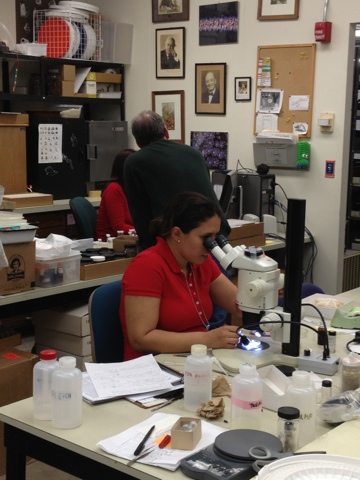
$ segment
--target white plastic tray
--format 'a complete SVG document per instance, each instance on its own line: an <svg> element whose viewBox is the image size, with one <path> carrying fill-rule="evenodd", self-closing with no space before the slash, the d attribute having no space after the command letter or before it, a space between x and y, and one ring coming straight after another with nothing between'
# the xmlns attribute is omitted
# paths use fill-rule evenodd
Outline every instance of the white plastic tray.
<svg viewBox="0 0 360 480"><path fill-rule="evenodd" d="M34 239L37 228L36 226L28 225L16 230L0 231L0 240L3 245L9 244L20 243L30 242Z"/></svg>

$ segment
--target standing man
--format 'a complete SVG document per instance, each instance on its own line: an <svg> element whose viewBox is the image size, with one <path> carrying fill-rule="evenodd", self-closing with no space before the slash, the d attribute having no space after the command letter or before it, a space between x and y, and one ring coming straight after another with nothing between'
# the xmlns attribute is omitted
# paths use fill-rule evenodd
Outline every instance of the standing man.
<svg viewBox="0 0 360 480"><path fill-rule="evenodd" d="M205 77L205 83L206 89L202 94L202 103L207 103L211 104L220 103L220 94L219 90L217 86L217 81L215 76L213 72L208 72Z"/></svg>
<svg viewBox="0 0 360 480"><path fill-rule="evenodd" d="M126 159L124 173L126 194L135 229L139 238L140 248L145 249L155 244L155 239L150 237L149 226L152 219L162 214L167 203L175 194L185 191L195 191L204 195L218 203L210 178L208 169L204 159L200 152L190 146L173 142L169 138L169 134L162 117L153 111L143 111L132 120L132 133L140 150L132 154ZM221 233L227 236L230 231L230 227L224 215L221 224Z"/></svg>
<svg viewBox="0 0 360 480"><path fill-rule="evenodd" d="M165 43L165 49L160 52L161 69L180 69L180 61L177 57L177 53L175 49L176 46L174 37L167 37Z"/></svg>

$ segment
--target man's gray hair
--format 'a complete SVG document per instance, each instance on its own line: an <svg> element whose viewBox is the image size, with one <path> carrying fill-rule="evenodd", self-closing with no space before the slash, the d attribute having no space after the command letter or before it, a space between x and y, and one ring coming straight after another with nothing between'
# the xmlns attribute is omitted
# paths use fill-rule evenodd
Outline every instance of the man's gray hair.
<svg viewBox="0 0 360 480"><path fill-rule="evenodd" d="M143 111L133 118L131 125L132 133L135 139L138 146L142 148L158 140L163 139L165 135L165 131L166 127L163 119L160 115L155 112L149 110L147 111Z"/></svg>

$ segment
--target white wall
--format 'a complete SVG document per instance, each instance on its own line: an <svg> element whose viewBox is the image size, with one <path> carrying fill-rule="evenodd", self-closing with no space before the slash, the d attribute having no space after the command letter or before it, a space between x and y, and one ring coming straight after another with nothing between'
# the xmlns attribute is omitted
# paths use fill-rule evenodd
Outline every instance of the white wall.
<svg viewBox="0 0 360 480"><path fill-rule="evenodd" d="M237 44L209 46L199 46L198 33L199 5L215 3L210 0L190 1L190 22L152 23L151 0L95 0L88 2L100 6L103 19L134 24L132 65L126 67L126 116L129 121L140 111L151 108L151 91L185 90L185 117L186 143L190 142L190 131L221 131L229 133L229 143L228 168L235 168L238 158L244 167L254 168L252 148L253 141L254 95L251 102L234 102L234 76L251 76L254 84L256 77L257 46L262 45L305 44L314 43L314 23L322 20L324 0L300 0L300 10L299 19L294 21L257 21L257 0L239 0L239 39ZM354 37L354 24L360 21L359 0L334 1L329 2L327 19L333 23L332 43L328 44L316 43L316 56L311 145L311 167L309 172L275 171L277 183L281 185L289 198L306 198L306 225L315 236L318 252L314 270L314 282L321 286L326 292L335 294L341 291L345 224L346 190L348 170ZM194 80L196 63L227 62L227 107L225 116L195 115ZM171 27L186 27L186 67L184 79L155 79L155 29ZM333 134L320 133L317 122L320 113L326 111L335 112L335 129ZM328 158L336 161L334 179L325 178L325 162ZM13 0L2 0L2 12L13 9ZM286 205L286 199L278 187L277 198ZM6 13L10 25L15 23L11 13ZM4 4L9 4L9 9L5 8ZM3 12L1 21L5 23ZM133 138L129 140L134 147Z"/></svg>

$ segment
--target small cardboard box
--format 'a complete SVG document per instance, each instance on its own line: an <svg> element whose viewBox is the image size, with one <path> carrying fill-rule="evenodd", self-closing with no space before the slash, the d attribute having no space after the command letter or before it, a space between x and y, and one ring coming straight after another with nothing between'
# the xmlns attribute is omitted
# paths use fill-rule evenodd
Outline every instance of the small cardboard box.
<svg viewBox="0 0 360 480"><path fill-rule="evenodd" d="M37 324L35 327L35 342L44 345L48 345L51 349L60 350L71 355L84 356L91 356L91 335L81 337L60 332L44 328L42 324Z"/></svg>
<svg viewBox="0 0 360 480"><path fill-rule="evenodd" d="M90 96L96 97L96 81L88 80L86 80L81 86L79 90L79 93L84 93Z"/></svg>
<svg viewBox="0 0 360 480"><path fill-rule="evenodd" d="M100 263L84 264L80 266L80 280L88 280L121 274L125 272L126 268L129 264L133 258L125 258L123 259L112 260Z"/></svg>
<svg viewBox="0 0 360 480"><path fill-rule="evenodd" d="M0 355L0 406L7 405L32 396L32 382L33 368L38 359L36 355L16 349L15 348L1 350ZM3 423L0 421L0 475L4 475L6 471L6 450L4 446L4 434Z"/></svg>
<svg viewBox="0 0 360 480"><path fill-rule="evenodd" d="M264 234L264 225L263 221L258 223L246 223L239 226L232 227L231 231L228 237L228 240L235 240L244 238L248 237L252 237Z"/></svg>
<svg viewBox="0 0 360 480"><path fill-rule="evenodd" d="M6 349L20 345L22 343L21 334L19 333L15 333L15 334L7 336L0 338L0 351Z"/></svg>
<svg viewBox="0 0 360 480"><path fill-rule="evenodd" d="M27 291L35 287L35 241L30 242L3 245L5 253L8 260L9 266L0 270L0 295L7 295Z"/></svg>
<svg viewBox="0 0 360 480"><path fill-rule="evenodd" d="M17 208L48 205L53 205L53 196L50 194L37 193L34 192L30 193L20 193L16 194L4 195L3 200L15 202Z"/></svg>
<svg viewBox="0 0 360 480"><path fill-rule="evenodd" d="M171 447L176 449L187 450L193 450L201 438L202 433L201 424L201 420L198 418L184 417L180 417L173 427L171 431ZM196 426L193 430L189 431L185 431L181 429L185 423L187 424L191 422L196 422Z"/></svg>
<svg viewBox="0 0 360 480"><path fill-rule="evenodd" d="M237 246L244 245L248 247L253 246L257 247L261 247L265 245L266 243L266 237L263 233L262 235L258 235L249 237L245 237L231 240L229 241L230 245L234 247Z"/></svg>
<svg viewBox="0 0 360 480"><path fill-rule="evenodd" d="M123 252L124 250L124 246L128 244L136 244L138 240L138 236L136 235L122 235L113 239L113 250L116 252Z"/></svg>
<svg viewBox="0 0 360 480"><path fill-rule="evenodd" d="M1 113L0 114L0 126L28 126L29 122L29 115L27 114L13 113L7 113L3 112Z"/></svg>
<svg viewBox="0 0 360 480"><path fill-rule="evenodd" d="M96 82L112 84L119 84L122 82L122 78L121 74L111 73L96 73L96 77L95 78Z"/></svg>
<svg viewBox="0 0 360 480"><path fill-rule="evenodd" d="M47 329L82 337L90 335L90 329L88 309L88 304L81 304L77 303L70 305L58 306L51 309L45 309L34 312L33 316L33 320L35 327L38 326L47 328Z"/></svg>
<svg viewBox="0 0 360 480"><path fill-rule="evenodd" d="M74 96L75 92L73 91L75 90L74 81L62 81L61 84L61 95L63 96L67 96L71 97Z"/></svg>
<svg viewBox="0 0 360 480"><path fill-rule="evenodd" d="M76 73L76 69L75 65L63 65L62 64L60 73L61 75L61 80L64 81L74 82L75 81Z"/></svg>
<svg viewBox="0 0 360 480"><path fill-rule="evenodd" d="M64 356L73 356L76 360L76 367L79 368L82 372L86 371L85 363L92 363L92 355L86 356L82 356L74 355L73 353L65 352L50 346L37 343L36 344L36 353L39 355L42 350L49 350L47 349L55 350L57 354L58 359Z"/></svg>

